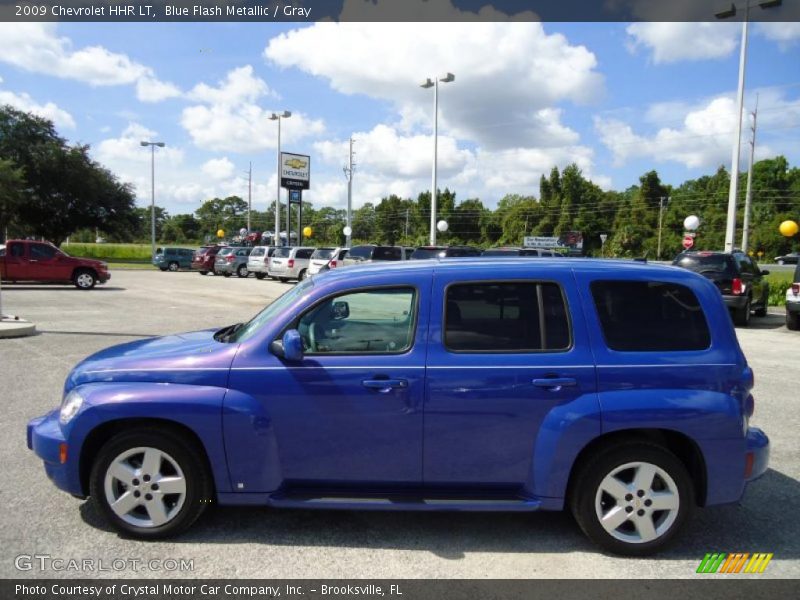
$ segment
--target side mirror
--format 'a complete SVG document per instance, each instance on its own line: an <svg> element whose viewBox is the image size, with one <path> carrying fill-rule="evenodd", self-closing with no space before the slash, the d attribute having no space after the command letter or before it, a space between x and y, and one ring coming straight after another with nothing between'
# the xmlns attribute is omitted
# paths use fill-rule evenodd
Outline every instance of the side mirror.
<svg viewBox="0 0 800 600"><path fill-rule="evenodd" d="M332 307L332 316L333 320L340 320L348 318L350 314L349 306L348 302L344 301L334 301Z"/></svg>
<svg viewBox="0 0 800 600"><path fill-rule="evenodd" d="M277 356L288 361L300 361L303 357L303 348L302 339L298 331L294 329L289 329L284 334L282 340L274 340L270 345L270 351Z"/></svg>
<svg viewBox="0 0 800 600"><path fill-rule="evenodd" d="M769 275L770 273L770 271L768 270L761 270L761 275Z"/></svg>

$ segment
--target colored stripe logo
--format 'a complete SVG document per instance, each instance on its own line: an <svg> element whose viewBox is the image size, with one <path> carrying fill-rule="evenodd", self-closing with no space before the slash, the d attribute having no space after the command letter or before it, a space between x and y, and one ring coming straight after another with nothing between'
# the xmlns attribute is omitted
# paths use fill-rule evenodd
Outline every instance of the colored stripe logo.
<svg viewBox="0 0 800 600"><path fill-rule="evenodd" d="M773 556L773 553L706 553L696 571L701 574L716 574L763 573Z"/></svg>

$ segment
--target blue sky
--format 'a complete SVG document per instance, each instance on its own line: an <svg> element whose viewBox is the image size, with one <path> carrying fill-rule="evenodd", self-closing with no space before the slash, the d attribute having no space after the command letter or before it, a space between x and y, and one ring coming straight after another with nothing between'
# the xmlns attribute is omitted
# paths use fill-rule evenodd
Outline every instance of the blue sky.
<svg viewBox="0 0 800 600"><path fill-rule="evenodd" d="M439 186L457 190L458 198L478 197L491 207L506 193L538 194L539 175L576 161L586 175L606 189L624 189L653 167L671 184L714 171L721 163L729 168L735 123L735 101L741 25L734 23L487 23L387 24L97 23L93 24L0 24L0 101L53 118L63 137L92 145L93 156L136 187L140 204L149 204L149 152L139 146L140 139L158 139L168 143L157 155L156 202L174 213L191 212L213 195L246 194L245 169L253 161L255 207L262 208L274 200L276 125L267 118L272 111L291 110L294 115L283 123L283 150L312 155L312 188L305 197L316 205L345 206L346 182L342 172L350 134L356 138L355 206L390 194L413 195L430 187L432 92L418 87L423 78L452 71L457 79L440 87ZM751 111L759 94L758 158L781 153L800 165L800 23L751 25L745 109Z"/></svg>

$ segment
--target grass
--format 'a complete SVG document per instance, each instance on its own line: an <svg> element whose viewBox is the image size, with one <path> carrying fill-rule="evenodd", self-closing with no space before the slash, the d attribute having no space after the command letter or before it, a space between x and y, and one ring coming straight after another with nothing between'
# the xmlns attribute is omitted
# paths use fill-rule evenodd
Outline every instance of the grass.
<svg viewBox="0 0 800 600"><path fill-rule="evenodd" d="M765 277L769 285L769 306L784 306L786 291L791 286L793 277L793 272L772 272Z"/></svg>
<svg viewBox="0 0 800 600"><path fill-rule="evenodd" d="M72 244L62 244L61 248L71 256L104 260L110 262L144 261L149 262L151 258L151 244L112 244L74 243ZM164 244L158 243L157 247L161 246L194 248L194 245Z"/></svg>
<svg viewBox="0 0 800 600"><path fill-rule="evenodd" d="M109 269L113 270L117 269L126 270L153 270L157 268L149 262L124 262L106 261L108 265Z"/></svg>

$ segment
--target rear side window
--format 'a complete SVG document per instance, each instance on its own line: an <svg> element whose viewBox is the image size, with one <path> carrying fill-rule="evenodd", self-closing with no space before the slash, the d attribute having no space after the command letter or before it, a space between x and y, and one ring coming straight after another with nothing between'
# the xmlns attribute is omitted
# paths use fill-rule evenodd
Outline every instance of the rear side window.
<svg viewBox="0 0 800 600"><path fill-rule="evenodd" d="M56 250L54 247L44 244L30 244L30 256L32 260L46 260L51 259L56 255Z"/></svg>
<svg viewBox="0 0 800 600"><path fill-rule="evenodd" d="M375 249L373 246L356 246L350 250L348 254L348 258L368 260L372 258L372 254Z"/></svg>
<svg viewBox="0 0 800 600"><path fill-rule="evenodd" d="M702 307L694 293L686 286L670 283L651 281L596 281L591 284L592 294L607 345L611 350L636 352L659 351L686 351L707 349L710 344L710 334Z"/></svg>
<svg viewBox="0 0 800 600"><path fill-rule="evenodd" d="M402 259L401 247L376 247L372 257L373 260L398 261Z"/></svg>
<svg viewBox="0 0 800 600"><path fill-rule="evenodd" d="M521 352L565 350L570 347L570 330L565 301L560 287L554 283L524 282L482 283L453 284L447 288L445 311L444 344L449 350L459 352Z"/></svg>

